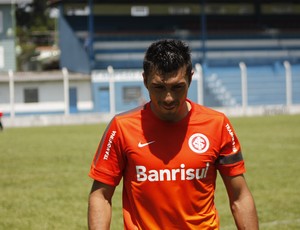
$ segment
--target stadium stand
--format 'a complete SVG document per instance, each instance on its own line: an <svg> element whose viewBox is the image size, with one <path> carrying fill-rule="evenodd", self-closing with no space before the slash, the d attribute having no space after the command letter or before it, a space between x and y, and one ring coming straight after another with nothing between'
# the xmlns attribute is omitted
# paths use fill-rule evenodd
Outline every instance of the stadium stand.
<svg viewBox="0 0 300 230"><path fill-rule="evenodd" d="M205 62L207 62L209 66L216 66L237 65L242 61L249 65L261 65L270 64L272 65L277 62L282 62L286 60L290 61L292 63L296 63L300 61L300 39L294 38L267 38L263 36L257 36L254 38L241 38L235 37L231 38L213 37L208 39L205 46L206 56ZM142 60L145 50L152 41L161 38L173 38L182 39L189 43L193 51L194 60L201 63L203 62L203 50L202 43L199 36L182 36L174 34L154 36L153 34L154 33L142 36L138 33L133 35L122 35L122 40L113 36L96 36L94 44L94 50L96 63L95 68L100 69L106 68L109 64L117 68L141 68Z"/></svg>
<svg viewBox="0 0 300 230"><path fill-rule="evenodd" d="M248 105L274 105L286 103L285 74L283 62L287 61L291 64L293 72L292 85L293 95L292 99L293 103L300 103L299 89L300 37L299 23L300 17L299 2L291 0L259 1L220 1L216 0L206 1L198 1L194 0L184 1L177 0L164 2L156 1L143 1L141 9L145 15L137 17L129 12L137 5L131 1L88 1L92 6L77 0L53 0L54 4L59 4L63 6L61 21L61 34L62 62L68 69L88 71L106 69L109 65L116 69L141 69L143 56L148 45L155 40L163 38L173 38L185 40L191 46L194 64L201 63L204 68L205 97L205 103L211 106L240 106L242 102L241 95L241 85L239 63L243 62L247 65L248 83ZM71 47L70 43L79 45L78 49ZM93 17L87 12L94 12ZM71 53L73 58L69 59Z"/></svg>
<svg viewBox="0 0 300 230"><path fill-rule="evenodd" d="M248 105L252 106L263 105L282 105L286 104L286 84L285 71L283 65L276 65L252 66L247 68L248 98ZM205 82L205 86L212 92L214 97L218 100L221 106L242 106L241 77L240 69L237 67L213 67L207 69ZM292 102L296 104L300 102L300 76L299 74L300 66L296 65L291 68L293 68L293 72L298 73L293 76L292 81L292 96L293 94Z"/></svg>

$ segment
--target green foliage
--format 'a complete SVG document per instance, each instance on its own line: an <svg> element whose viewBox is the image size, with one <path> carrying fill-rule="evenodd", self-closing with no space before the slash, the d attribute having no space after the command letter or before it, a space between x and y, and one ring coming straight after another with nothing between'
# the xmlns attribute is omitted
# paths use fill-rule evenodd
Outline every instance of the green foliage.
<svg viewBox="0 0 300 230"><path fill-rule="evenodd" d="M19 49L19 53L17 59L18 70L26 70L32 68L29 64L33 65L29 59L37 54L35 50L37 46L50 46L54 45L55 41L55 25L56 23L54 18L50 18L49 15L50 8L47 7L47 1L34 0L32 3L26 4L22 4L16 7L16 30L17 44Z"/></svg>
<svg viewBox="0 0 300 230"><path fill-rule="evenodd" d="M62 230L77 229L86 229L87 202L92 180L87 176L93 156L106 124L94 124L96 125L39 127L29 128L9 128L0 134L0 188L0 229L32 229L58 229ZM300 199L299 195L300 181L298 177L300 154L300 115L292 116L277 116L232 118L231 120L242 144L244 157L246 161L247 172L245 175L256 202L261 228L269 230L286 229L291 230L300 228ZM236 229L229 208L227 196L223 185L219 176L217 183L216 202L220 217L222 230ZM119 186L115 193L113 204L112 230L122 229L121 186Z"/></svg>
<svg viewBox="0 0 300 230"><path fill-rule="evenodd" d="M49 15L50 8L47 7L47 1L34 0L32 3L24 4L19 5L16 9L16 23L18 27L25 29L29 31L45 31L54 30L54 19L50 18Z"/></svg>

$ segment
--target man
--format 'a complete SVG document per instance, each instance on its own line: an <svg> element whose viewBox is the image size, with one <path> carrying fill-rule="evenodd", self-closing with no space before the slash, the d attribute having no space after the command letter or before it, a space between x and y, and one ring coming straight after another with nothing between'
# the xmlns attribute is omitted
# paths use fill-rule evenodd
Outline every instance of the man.
<svg viewBox="0 0 300 230"><path fill-rule="evenodd" d="M0 130L3 131L3 127L2 120L3 112L0 111Z"/></svg>
<svg viewBox="0 0 300 230"><path fill-rule="evenodd" d="M234 220L238 229L258 229L258 220L254 202L243 175L245 171L240 145L235 133L227 117L223 114L192 102L186 98L193 73L189 47L181 41L173 40L162 40L152 44L148 49L144 58L143 71L144 84L149 93L150 101L142 107L127 112L114 117L108 126L103 136L91 166L90 175L94 180L89 199L88 222L90 230L100 229L104 230L110 228L112 207L111 202L115 188L123 177L123 213L125 229L137 229L150 230L163 229L167 230L204 229L219 229L219 220L214 201L215 183L218 169L222 177L226 187Z"/></svg>

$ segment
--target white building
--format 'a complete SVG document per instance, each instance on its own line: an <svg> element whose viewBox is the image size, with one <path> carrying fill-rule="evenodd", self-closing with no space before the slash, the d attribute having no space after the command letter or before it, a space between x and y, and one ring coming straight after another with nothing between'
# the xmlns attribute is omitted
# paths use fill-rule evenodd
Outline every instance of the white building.
<svg viewBox="0 0 300 230"><path fill-rule="evenodd" d="M66 71L65 75L60 71L55 71L53 72L24 72L7 74L0 75L0 109L5 115L9 115L50 114L64 114L86 112L90 112L93 108L93 102L91 90L91 81L89 75L77 74L68 74Z"/></svg>

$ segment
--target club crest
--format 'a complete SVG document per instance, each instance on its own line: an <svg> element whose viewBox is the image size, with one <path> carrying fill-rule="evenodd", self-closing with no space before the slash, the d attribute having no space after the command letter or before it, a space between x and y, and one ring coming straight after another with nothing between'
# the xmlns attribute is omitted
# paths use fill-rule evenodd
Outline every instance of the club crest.
<svg viewBox="0 0 300 230"><path fill-rule="evenodd" d="M199 133L194 133L189 139L188 144L191 150L196 153L200 154L206 152L208 150L209 146L209 141L207 137L203 134Z"/></svg>

